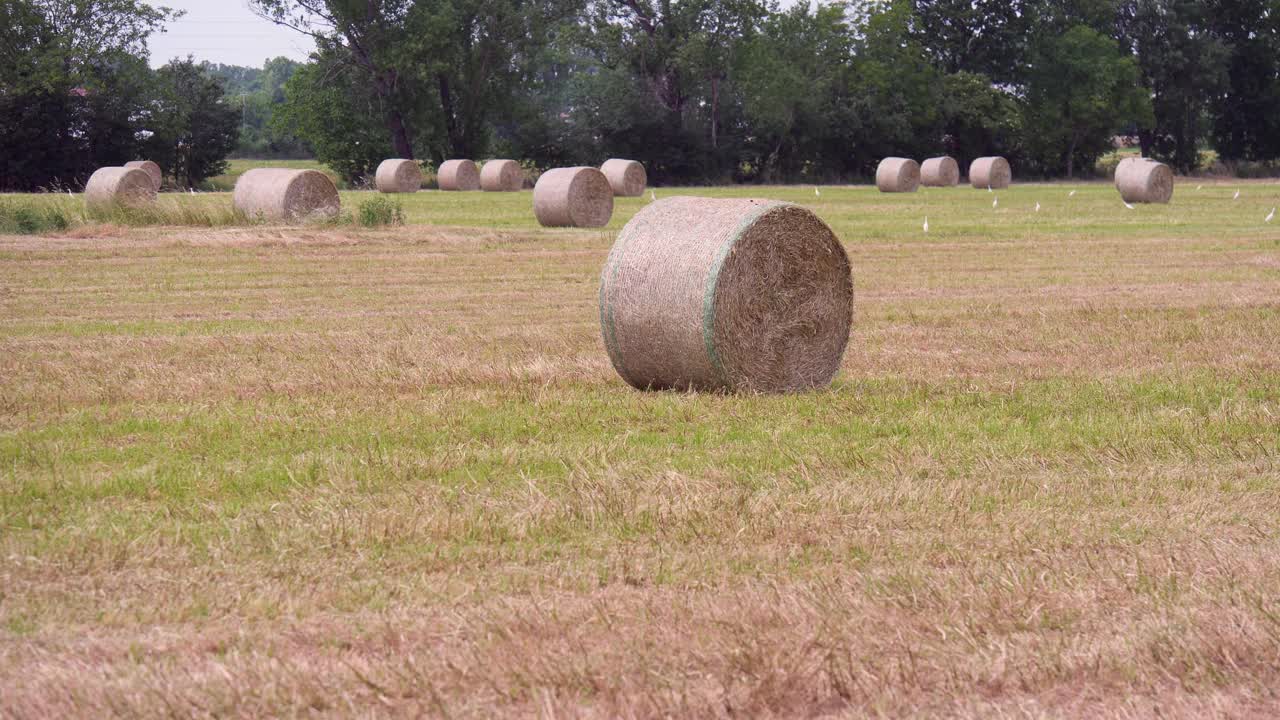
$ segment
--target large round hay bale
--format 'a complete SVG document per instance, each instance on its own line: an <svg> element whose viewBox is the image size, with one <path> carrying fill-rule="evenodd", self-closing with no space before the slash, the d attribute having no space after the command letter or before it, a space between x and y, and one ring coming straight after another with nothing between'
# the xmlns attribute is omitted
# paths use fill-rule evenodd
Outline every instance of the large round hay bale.
<svg viewBox="0 0 1280 720"><path fill-rule="evenodd" d="M605 161L601 168L616 196L627 197L635 197L643 195L647 185L647 173L643 165L636 161L616 158Z"/></svg>
<svg viewBox="0 0 1280 720"><path fill-rule="evenodd" d="M1115 173L1115 183L1124 201L1128 203L1170 203L1174 188L1174 173L1167 165L1147 158L1126 158L1118 164Z"/></svg>
<svg viewBox="0 0 1280 720"><path fill-rule="evenodd" d="M889 157L881 160L876 173L876 186L883 193L905 193L916 192L920 183L921 173L919 164L915 161L910 159L894 157Z"/></svg>
<svg viewBox="0 0 1280 720"><path fill-rule="evenodd" d="M131 161L126 163L123 167L130 168L136 168L145 171L152 178L155 190L158 192L161 190L163 182L163 174L162 170L158 164L149 160L144 160L140 161Z"/></svg>
<svg viewBox="0 0 1280 720"><path fill-rule="evenodd" d="M506 159L498 159L485 162L481 170L480 179L481 190L488 192L517 192L523 188L524 176L523 170L517 161Z"/></svg>
<svg viewBox="0 0 1280 720"><path fill-rule="evenodd" d="M948 156L929 158L921 166L921 184L930 187L950 187L958 185L960 178L960 170L956 160Z"/></svg>
<svg viewBox="0 0 1280 720"><path fill-rule="evenodd" d="M234 208L250 219L278 222L290 222L329 219L336 217L341 209L341 201L336 187L329 177L317 170L299 170L283 168L259 168L250 170L240 177L234 188L233 199Z"/></svg>
<svg viewBox="0 0 1280 720"><path fill-rule="evenodd" d="M808 209L787 203L766 200L671 197L648 204L620 232L601 275L600 310L604 342L615 370L632 386L642 389L717 390L775 392L799 391L827 385L836 374L849 337L852 318L853 284L848 255L829 227Z"/></svg>
<svg viewBox="0 0 1280 720"><path fill-rule="evenodd" d="M979 189L1006 189L1011 184L1012 176L1011 168L1007 160L1002 157L983 157L974 160L970 165L969 178L972 187Z"/></svg>
<svg viewBox="0 0 1280 720"><path fill-rule="evenodd" d="M536 218L541 225L551 227L573 227L592 228L606 226L611 219L614 202L613 190L605 176L600 170L592 167L553 168L539 177L533 193L533 205Z"/></svg>
<svg viewBox="0 0 1280 720"><path fill-rule="evenodd" d="M103 167L93 173L86 184L84 194L86 205L92 209L110 209L119 207L133 209L143 208L155 204L157 194L153 178L145 170L138 168L114 167Z"/></svg>
<svg viewBox="0 0 1280 720"><path fill-rule="evenodd" d="M416 161L407 159L388 159L379 164L375 178L376 189L382 193L415 193L421 189L422 181L422 170Z"/></svg>
<svg viewBox="0 0 1280 720"><path fill-rule="evenodd" d="M440 166L437 173L438 186L441 191L476 191L480 189L480 175L479 170L473 161L466 159L454 159L443 162Z"/></svg>

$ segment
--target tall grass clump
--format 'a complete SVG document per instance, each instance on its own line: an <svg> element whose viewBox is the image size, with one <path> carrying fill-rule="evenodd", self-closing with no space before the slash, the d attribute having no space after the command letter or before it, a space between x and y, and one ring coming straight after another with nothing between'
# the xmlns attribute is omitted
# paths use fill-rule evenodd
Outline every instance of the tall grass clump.
<svg viewBox="0 0 1280 720"><path fill-rule="evenodd" d="M97 222L128 226L171 226L220 227L246 224L246 218L240 214L224 199L171 194L150 207L126 207L118 204L86 209L87 219Z"/></svg>
<svg viewBox="0 0 1280 720"><path fill-rule="evenodd" d="M61 206L52 204L36 205L20 202L0 201L0 233L26 235L65 230L71 226L72 218Z"/></svg>
<svg viewBox="0 0 1280 720"><path fill-rule="evenodd" d="M391 198L379 196L375 196L360 203L354 222L363 227L375 227L397 225L403 225L405 221L404 211L400 202Z"/></svg>

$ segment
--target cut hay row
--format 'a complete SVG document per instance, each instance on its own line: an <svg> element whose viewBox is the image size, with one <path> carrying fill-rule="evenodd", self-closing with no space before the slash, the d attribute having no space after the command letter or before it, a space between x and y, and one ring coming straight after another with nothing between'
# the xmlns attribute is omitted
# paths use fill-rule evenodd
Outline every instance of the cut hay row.
<svg viewBox="0 0 1280 720"><path fill-rule="evenodd" d="M524 178L523 168L516 161L508 159L496 159L485 162L480 172L480 186L483 191L490 192L517 192L523 188Z"/></svg>
<svg viewBox="0 0 1280 720"><path fill-rule="evenodd" d="M637 161L613 158L606 161L601 168L616 196L623 197L637 197L642 195L647 185L647 174L643 165Z"/></svg>
<svg viewBox="0 0 1280 720"><path fill-rule="evenodd" d="M442 163L437 174L438 188L443 191L480 191L480 175L479 170L473 161L466 159L451 159Z"/></svg>
<svg viewBox="0 0 1280 720"><path fill-rule="evenodd" d="M316 170L299 170L280 168L257 168L244 173L237 182L233 194L233 203L236 210L251 220L290 222L325 220L337 217L341 209L341 202L336 186L328 176Z"/></svg>
<svg viewBox="0 0 1280 720"><path fill-rule="evenodd" d="M603 270L599 300L603 338L614 368L630 385L642 389L714 390L776 392L799 391L828 385L837 371L851 331L853 289L849 258L830 228L808 209L787 203L762 200L674 197L648 204L620 232Z"/></svg>
<svg viewBox="0 0 1280 720"><path fill-rule="evenodd" d="M958 186L960 179L960 173L959 166L956 160L948 156L928 158L921 166L921 184L930 187L949 187Z"/></svg>
<svg viewBox="0 0 1280 720"><path fill-rule="evenodd" d="M139 209L154 205L158 196L153 177L144 170L136 167L104 167L95 171L86 184L84 194L86 206L93 210L106 210L117 208Z"/></svg>
<svg viewBox="0 0 1280 720"><path fill-rule="evenodd" d="M970 165L969 177L972 187L978 189L1001 189L1008 188L1012 180L1012 174L1010 165L1004 157L983 157L974 160Z"/></svg>
<svg viewBox="0 0 1280 720"><path fill-rule="evenodd" d="M895 157L889 157L881 160L876 173L876 185L880 192L887 193L907 193L916 192L920 184L921 176L921 170L919 164L911 159Z"/></svg>
<svg viewBox="0 0 1280 720"><path fill-rule="evenodd" d="M1174 190L1174 174L1167 165L1147 158L1126 158L1118 164L1115 173L1115 185L1126 203L1169 203Z"/></svg>
<svg viewBox="0 0 1280 720"><path fill-rule="evenodd" d="M533 196L533 205L535 216L540 224L547 227L569 227L592 228L606 226L611 218L614 204L614 192L602 171L592 167L555 168L542 174L535 186Z"/></svg>
<svg viewBox="0 0 1280 720"><path fill-rule="evenodd" d="M421 169L416 161L405 159L389 159L382 162L377 169L375 177L375 186L380 193L416 193L421 189L422 179Z"/></svg>
<svg viewBox="0 0 1280 720"><path fill-rule="evenodd" d="M125 163L124 167L140 169L146 172L152 179L154 187L157 192L161 190L163 183L163 174L162 170L158 164L149 160L142 160L140 161L132 161Z"/></svg>

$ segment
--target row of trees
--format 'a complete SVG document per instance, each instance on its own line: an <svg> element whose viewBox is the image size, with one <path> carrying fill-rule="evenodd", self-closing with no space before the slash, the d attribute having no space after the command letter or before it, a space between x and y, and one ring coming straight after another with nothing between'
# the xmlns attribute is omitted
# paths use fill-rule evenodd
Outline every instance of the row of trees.
<svg viewBox="0 0 1280 720"><path fill-rule="evenodd" d="M3 0L0 11L0 191L24 191L80 187L94 169L144 157L161 163L180 187L192 186L225 169L224 159L234 147L241 114L225 100L222 84L190 60L174 61L155 71L149 67L146 39L173 15L135 0Z"/></svg>
<svg viewBox="0 0 1280 720"><path fill-rule="evenodd" d="M856 0L783 8L772 0L250 0L260 15L315 37L318 51L285 85L277 127L307 141L324 160L349 177L366 175L387 155L428 159L511 155L546 165L592 162L613 154L641 159L658 181L823 179L867 175L882 156L951 153L963 161L987 152L1011 156L1023 175L1070 176L1093 167L1118 132L1139 137L1144 151L1188 171L1198 167L1206 143L1226 162L1270 160L1280 156L1280 0Z"/></svg>

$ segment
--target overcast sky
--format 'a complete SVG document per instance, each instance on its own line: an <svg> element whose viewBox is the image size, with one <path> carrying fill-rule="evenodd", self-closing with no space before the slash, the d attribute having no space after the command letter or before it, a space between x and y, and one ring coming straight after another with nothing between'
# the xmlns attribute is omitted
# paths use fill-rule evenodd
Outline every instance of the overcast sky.
<svg viewBox="0 0 1280 720"><path fill-rule="evenodd" d="M314 46L310 38L257 17L249 10L246 0L150 0L150 4L185 10L187 15L170 23L167 32L154 34L149 41L152 67L159 67L174 58L184 58L190 53L196 60L261 68L266 59L281 56L303 61Z"/></svg>

